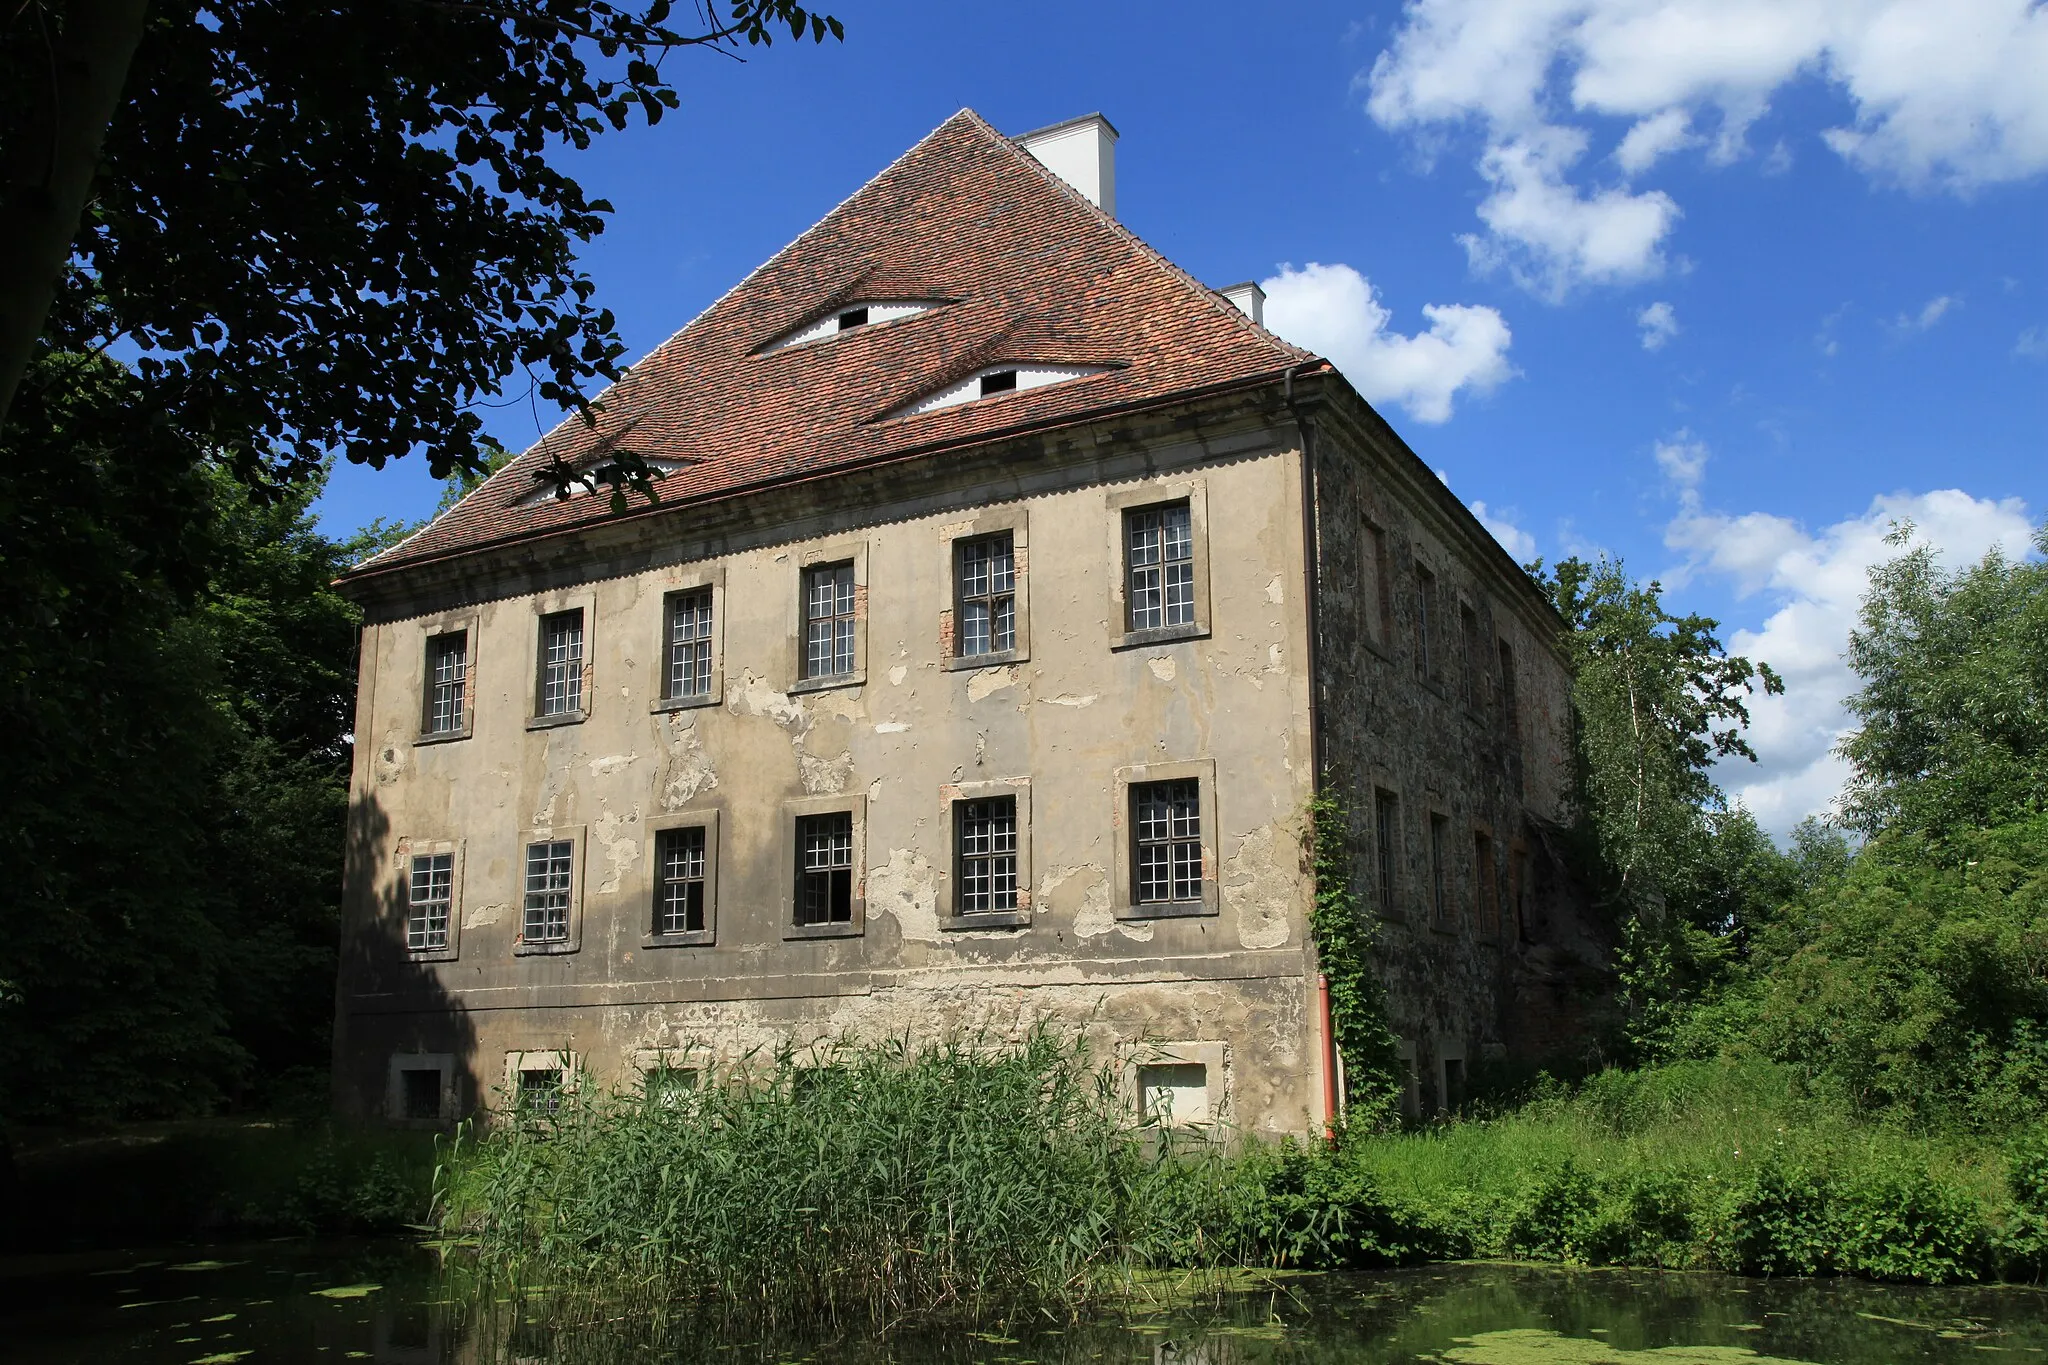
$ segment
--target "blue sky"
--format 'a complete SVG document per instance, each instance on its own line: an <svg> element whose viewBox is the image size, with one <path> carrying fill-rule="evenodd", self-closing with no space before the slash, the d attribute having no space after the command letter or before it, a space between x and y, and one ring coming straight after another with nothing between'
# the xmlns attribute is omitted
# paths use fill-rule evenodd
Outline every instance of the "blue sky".
<svg viewBox="0 0 2048 1365"><path fill-rule="evenodd" d="M672 332L957 108L969 105L1012 134L1099 109L1118 126L1118 216L1204 282L1266 281L1274 329L1332 357L1519 557L1609 551L1666 582L1675 605L1721 617L1732 645L1782 668L1792 692L1759 708L1755 740L1765 762L1724 772L1724 783L1779 831L1831 800L1842 771L1829 754L1852 680L1839 661L1865 570L1892 518L1909 517L1953 559L2002 543L2016 553L2048 508L2048 64L2048 13L2019 0L1428 0L1411 5L910 7L847 3L845 45L777 47L743 64L696 52L674 57L684 105L656 127L606 137L573 165L618 212L585 259L636 358ZM375 472L344 467L321 504L329 529L429 514L439 491L416 460ZM518 400L487 415L499 440L522 447L556 417Z"/></svg>

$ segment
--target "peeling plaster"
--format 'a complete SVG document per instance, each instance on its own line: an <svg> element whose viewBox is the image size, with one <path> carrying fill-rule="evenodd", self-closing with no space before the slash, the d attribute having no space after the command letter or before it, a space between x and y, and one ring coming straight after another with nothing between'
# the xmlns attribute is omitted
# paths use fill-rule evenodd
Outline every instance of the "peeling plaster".
<svg viewBox="0 0 2048 1365"><path fill-rule="evenodd" d="M1041 879L1036 904L1055 917L1071 916L1075 934L1084 940L1110 933L1116 924L1110 905L1109 878L1100 864L1087 863L1075 866L1051 868Z"/></svg>
<svg viewBox="0 0 2048 1365"><path fill-rule="evenodd" d="M908 670L905 665L899 664L890 669L887 675L891 684L895 686L902 686L907 676Z"/></svg>
<svg viewBox="0 0 2048 1365"><path fill-rule="evenodd" d="M464 930L483 928L493 926L501 921L510 908L507 903L487 903L467 909L463 915L461 926Z"/></svg>
<svg viewBox="0 0 2048 1365"><path fill-rule="evenodd" d="M668 756L662 780L660 801L663 811L683 810L701 793L718 787L719 779L694 722L694 714L688 717L669 715L662 721L669 733L667 741Z"/></svg>
<svg viewBox="0 0 2048 1365"><path fill-rule="evenodd" d="M878 734L894 734L906 732L911 728L908 723L891 721L878 724L874 726L874 732Z"/></svg>
<svg viewBox="0 0 2048 1365"><path fill-rule="evenodd" d="M867 911L870 916L880 912L895 916L904 939L936 943L944 938L938 922L938 874L928 859L914 851L899 848L890 850L888 864L870 868L867 875Z"/></svg>
<svg viewBox="0 0 2048 1365"><path fill-rule="evenodd" d="M637 752L619 755L612 755L591 759L588 764L593 777L602 777L626 770L630 765L638 760L640 756Z"/></svg>
<svg viewBox="0 0 2048 1365"><path fill-rule="evenodd" d="M611 894L619 890L627 874L640 859L643 840L640 835L641 813L637 804L624 816L608 809L600 814L592 830L594 840L602 851L608 870L597 888L600 893Z"/></svg>
<svg viewBox="0 0 2048 1365"><path fill-rule="evenodd" d="M1147 666L1154 678L1163 683L1172 683L1177 675L1177 665L1175 659L1170 656L1155 656L1147 660Z"/></svg>
<svg viewBox="0 0 2048 1365"><path fill-rule="evenodd" d="M402 777L405 768L404 745L395 741L389 741L378 751L375 761L375 780L381 785L389 785L396 782Z"/></svg>
<svg viewBox="0 0 2048 1365"><path fill-rule="evenodd" d="M977 702L998 691L1014 686L1017 681L1017 670L1014 665L993 669L977 670L967 685L967 696L970 701Z"/></svg>
<svg viewBox="0 0 2048 1365"><path fill-rule="evenodd" d="M1043 699L1047 704L1068 707L1086 707L1095 703L1099 698L1098 694L1090 694L1078 695L1069 693Z"/></svg>
<svg viewBox="0 0 2048 1365"><path fill-rule="evenodd" d="M1269 602L1276 605L1282 604L1284 600L1283 580L1280 575L1275 575L1270 581L1265 590L1266 597Z"/></svg>
<svg viewBox="0 0 2048 1365"><path fill-rule="evenodd" d="M1224 904L1235 913L1239 943L1250 950L1283 947L1290 938L1290 913L1302 891L1297 878L1289 875L1281 859L1276 858L1278 837L1275 827L1270 823L1247 833L1240 839L1236 854L1224 863L1221 893Z"/></svg>

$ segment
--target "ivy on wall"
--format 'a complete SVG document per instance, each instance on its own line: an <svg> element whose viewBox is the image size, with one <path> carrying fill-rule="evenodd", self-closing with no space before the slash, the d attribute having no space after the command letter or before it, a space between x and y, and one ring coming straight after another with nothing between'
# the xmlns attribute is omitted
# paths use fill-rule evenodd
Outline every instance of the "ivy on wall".
<svg viewBox="0 0 2048 1365"><path fill-rule="evenodd" d="M1307 827L1314 895L1309 920L1321 970L1328 982L1333 1031L1343 1064L1345 1127L1370 1131L1397 1123L1404 1080L1395 1037L1388 1024L1384 984L1376 966L1377 925L1363 913L1351 884L1354 848L1350 815L1342 798L1326 792L1310 800Z"/></svg>

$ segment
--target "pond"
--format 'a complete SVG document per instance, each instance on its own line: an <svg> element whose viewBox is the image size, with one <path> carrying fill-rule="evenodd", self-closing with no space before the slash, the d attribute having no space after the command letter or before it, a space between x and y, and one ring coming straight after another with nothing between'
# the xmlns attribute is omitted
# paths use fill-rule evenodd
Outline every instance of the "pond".
<svg viewBox="0 0 2048 1365"><path fill-rule="evenodd" d="M17 1260L0 1267L0 1354L17 1365L120 1361L141 1365L370 1361L425 1365L447 1362L623 1365L627 1362L906 1362L910 1365L1059 1365L1065 1362L1140 1362L1146 1365L1255 1365L1259 1362L1441 1362L1468 1365L1766 1365L1770 1362L1975 1362L2048 1357L2048 1293L2024 1288L1917 1288L1822 1280L1755 1281L1715 1275L1463 1263L1376 1274L1294 1276L1169 1312L1111 1314L1084 1323L992 1330L899 1331L885 1338L829 1333L775 1341L678 1338L650 1346L631 1323L551 1337L499 1313L457 1312L427 1253L406 1243L315 1244L272 1242L137 1256L113 1254Z"/></svg>

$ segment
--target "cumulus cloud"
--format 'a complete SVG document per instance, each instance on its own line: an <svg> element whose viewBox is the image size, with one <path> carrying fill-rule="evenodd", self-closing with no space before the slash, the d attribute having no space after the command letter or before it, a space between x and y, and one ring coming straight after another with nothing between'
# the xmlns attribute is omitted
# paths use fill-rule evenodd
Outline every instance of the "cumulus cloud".
<svg viewBox="0 0 2048 1365"><path fill-rule="evenodd" d="M1299 270L1285 265L1277 276L1264 280L1266 324L1278 334L1331 360L1369 402L1397 402L1418 421L1441 424L1452 416L1454 397L1462 391L1485 394L1515 373L1506 356L1513 337L1500 312L1485 306L1427 304L1422 310L1430 328L1412 336L1388 330L1391 312L1380 302L1370 281L1348 265L1310 264Z"/></svg>
<svg viewBox="0 0 2048 1365"><path fill-rule="evenodd" d="M2033 0L1459 0L1410 0L1396 35L1366 76L1368 113L1385 128L1439 137L1445 128L1476 124L1485 134L1478 167L1493 191L1480 209L1490 235L1481 245L1503 256L1550 253L1546 269L1520 272L1539 292L1654 274L1679 207L1659 192L1638 192L1626 184L1677 152L1699 145L1722 164L1751 156L1746 133L1786 84L1813 75L1846 97L1851 116L1841 127L1811 129L1838 154L1881 183L1963 192L2048 172L2048 10ZM1525 217L1501 210L1518 195L1559 213L1578 205L1600 206L1629 245L1632 271L1601 270L1597 258L1573 255L1570 233L1514 233ZM1623 183L1581 189L1565 176L1582 155L1597 120L1627 120L1611 155ZM1782 140L1763 158L1765 171L1790 163Z"/></svg>
<svg viewBox="0 0 2048 1365"><path fill-rule="evenodd" d="M1662 349L1680 330L1673 307L1669 302L1657 301L1646 306L1637 316L1637 322L1641 330L1641 344L1645 350L1654 351Z"/></svg>
<svg viewBox="0 0 2048 1365"><path fill-rule="evenodd" d="M1954 489L1878 496L1860 513L1814 531L1790 518L1762 512L1735 514L1704 508L1701 491L1708 454L1704 444L1683 437L1656 446L1656 460L1679 496L1679 513L1665 528L1664 542L1682 561L1667 583L1703 576L1721 576L1741 601L1760 598L1769 609L1760 625L1738 628L1723 638L1730 651L1770 663L1787 680L1784 696L1752 698L1750 739L1761 761L1724 763L1719 775L1731 798L1747 806L1765 827L1782 836L1807 815L1830 813L1849 772L1833 750L1853 726L1843 701L1859 684L1843 658L1872 566L1900 552L1883 542L1894 523L1912 521L1918 541L1935 547L1947 568L1974 562L1995 544L2013 556L2027 554L2032 524L2020 499L1985 500Z"/></svg>
<svg viewBox="0 0 2048 1365"><path fill-rule="evenodd" d="M1903 333L1929 330L1957 303L1952 296L1942 295L1928 301L1916 314L1901 312L1893 322L1894 329Z"/></svg>
<svg viewBox="0 0 2048 1365"><path fill-rule="evenodd" d="M1526 563L1535 557L1537 547L1534 537L1515 523L1513 519L1516 514L1514 509L1490 509L1484 501L1474 500L1468 506L1482 524L1518 563Z"/></svg>
<svg viewBox="0 0 2048 1365"><path fill-rule="evenodd" d="M2048 330L2041 327L2029 327L2022 331L2017 338L2013 349L2015 357L2033 359L2048 359Z"/></svg>
<svg viewBox="0 0 2048 1365"><path fill-rule="evenodd" d="M1583 154L1587 139L1575 130L1552 128L1488 148L1479 169L1492 188L1477 210L1488 232L1460 237L1474 268L1484 273L1501 267L1529 291L1557 301L1580 284L1624 283L1659 276L1667 265L1660 245L1680 213L1676 202L1659 190L1640 194L1615 186L1587 194L1570 184L1565 173Z"/></svg>

